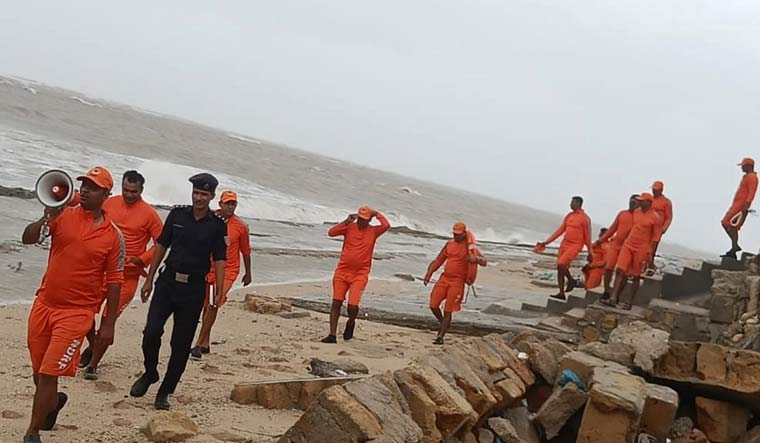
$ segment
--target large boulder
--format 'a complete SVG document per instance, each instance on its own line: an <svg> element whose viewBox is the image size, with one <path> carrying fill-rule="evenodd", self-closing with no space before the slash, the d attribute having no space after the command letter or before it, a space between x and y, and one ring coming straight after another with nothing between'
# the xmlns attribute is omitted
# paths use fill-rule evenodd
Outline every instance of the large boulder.
<svg viewBox="0 0 760 443"><path fill-rule="evenodd" d="M578 351L580 351L606 361L611 361L627 367L632 367L634 356L636 353L636 348L632 345L625 343L612 343L592 342L579 346Z"/></svg>
<svg viewBox="0 0 760 443"><path fill-rule="evenodd" d="M746 432L747 426L750 416L749 411L733 404L701 397L697 397L696 401L697 411L697 427L704 432L711 441L717 443L729 443L734 442Z"/></svg>
<svg viewBox="0 0 760 443"><path fill-rule="evenodd" d="M245 294L244 304L247 310L262 314L276 314L285 311L292 311L292 306L288 303L272 297L264 296L253 294Z"/></svg>
<svg viewBox="0 0 760 443"><path fill-rule="evenodd" d="M377 419L368 409L352 396L341 386L334 386L322 392L291 429L290 429L280 438L279 443L352 443L377 439L384 435L381 426Z"/></svg>
<svg viewBox="0 0 760 443"><path fill-rule="evenodd" d="M409 408L407 403L390 373L348 383L344 386L345 390L375 416L382 429L383 435L382 440L397 443L416 443L423 439L423 434L420 428L407 413Z"/></svg>
<svg viewBox="0 0 760 443"><path fill-rule="evenodd" d="M568 420L579 410L585 405L588 397L587 393L579 389L573 383L568 383L564 387L555 390L539 410L535 419L541 426L544 430L547 439L551 439L558 435L560 431Z"/></svg>
<svg viewBox="0 0 760 443"><path fill-rule="evenodd" d="M466 399L442 378L440 374L430 367L414 363L409 366L394 373L394 377L412 411L412 417L423 431L427 441L439 441L454 435L462 429L471 427L478 420L478 415Z"/></svg>
<svg viewBox="0 0 760 443"><path fill-rule="evenodd" d="M616 344L626 344L635 347L634 361L633 362L635 366L649 373L653 371L655 363L658 359L667 353L669 349L669 338L670 334L666 331L653 328L646 323L639 321L635 321L619 327L612 331L609 338L609 343Z"/></svg>
<svg viewBox="0 0 760 443"><path fill-rule="evenodd" d="M142 429L142 431L149 440L156 442L180 442L196 436L200 433L200 429L194 421L182 413L173 411L160 413L152 417Z"/></svg>
<svg viewBox="0 0 760 443"><path fill-rule="evenodd" d="M645 403L644 390L645 383L643 379L614 369L604 368L597 368L594 372L591 383L591 388L578 435L578 441L586 443L601 443L618 442L632 443L636 435Z"/></svg>

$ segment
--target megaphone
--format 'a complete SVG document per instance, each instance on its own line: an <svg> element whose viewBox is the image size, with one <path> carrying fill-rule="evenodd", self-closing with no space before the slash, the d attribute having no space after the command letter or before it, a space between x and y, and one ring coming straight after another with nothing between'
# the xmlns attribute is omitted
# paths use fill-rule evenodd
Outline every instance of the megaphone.
<svg viewBox="0 0 760 443"><path fill-rule="evenodd" d="M43 205L49 208L59 208L67 205L72 207L79 205L80 201L79 193L75 188L74 181L66 172L59 170L48 170L39 177L35 186L35 190L37 198Z"/></svg>

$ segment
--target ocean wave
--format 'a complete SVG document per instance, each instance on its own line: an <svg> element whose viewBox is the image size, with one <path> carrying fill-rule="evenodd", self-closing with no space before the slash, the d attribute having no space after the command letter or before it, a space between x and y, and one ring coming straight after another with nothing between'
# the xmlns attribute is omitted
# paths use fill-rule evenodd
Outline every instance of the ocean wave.
<svg viewBox="0 0 760 443"><path fill-rule="evenodd" d="M226 135L230 138L249 143L258 144L258 145L262 144L262 141L241 136L227 133L229 134Z"/></svg>
<svg viewBox="0 0 760 443"><path fill-rule="evenodd" d="M89 106L103 108L103 105L97 103L91 102L76 96L71 96L70 98L82 104Z"/></svg>
<svg viewBox="0 0 760 443"><path fill-rule="evenodd" d="M408 187L404 186L406 187L401 187L400 186L399 191L416 196L422 196L422 194L417 191L412 189L413 188Z"/></svg>

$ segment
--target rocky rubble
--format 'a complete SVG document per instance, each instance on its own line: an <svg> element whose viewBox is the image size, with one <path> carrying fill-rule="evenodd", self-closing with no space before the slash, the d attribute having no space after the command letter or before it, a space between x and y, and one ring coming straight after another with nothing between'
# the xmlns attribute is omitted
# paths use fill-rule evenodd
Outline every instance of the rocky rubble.
<svg viewBox="0 0 760 443"><path fill-rule="evenodd" d="M609 331L610 343L588 343L576 349L552 339L540 339L530 334L485 336L466 340L420 358L406 368L333 386L320 393L293 427L279 439L279 443L343 443L368 441L390 443L513 443L574 442L590 443L687 442L760 442L760 430L749 430L758 420L752 411L760 411L760 405L752 402L760 397L760 354L713 344L668 341L668 333L639 322L631 322ZM678 429L687 422L689 429Z"/></svg>

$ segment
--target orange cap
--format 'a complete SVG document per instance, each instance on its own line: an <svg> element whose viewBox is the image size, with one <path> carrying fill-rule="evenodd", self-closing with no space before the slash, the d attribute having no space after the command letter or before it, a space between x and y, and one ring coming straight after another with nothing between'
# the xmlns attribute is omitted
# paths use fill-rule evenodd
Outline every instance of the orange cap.
<svg viewBox="0 0 760 443"><path fill-rule="evenodd" d="M224 190L226 191L223 191L220 197L220 203L226 203L232 201L236 201L238 200L237 195L235 192L228 190Z"/></svg>
<svg viewBox="0 0 760 443"><path fill-rule="evenodd" d="M664 189L664 183L661 181L655 181L652 186L653 189L656 190L660 190L660 191Z"/></svg>
<svg viewBox="0 0 760 443"><path fill-rule="evenodd" d="M649 193L641 193L637 198L636 196L636 200L641 201L651 201L653 200L653 196Z"/></svg>
<svg viewBox="0 0 760 443"><path fill-rule="evenodd" d="M110 172L104 167L100 166L96 166L92 168L84 175L77 177L77 180L81 181L86 179L91 181L97 185L98 187L106 189L110 191L113 187L113 178Z"/></svg>
<svg viewBox="0 0 760 443"><path fill-rule="evenodd" d="M744 158L738 165L738 166L742 166L749 165L754 166L755 163L753 159L751 158Z"/></svg>
<svg viewBox="0 0 760 443"><path fill-rule="evenodd" d="M360 207L357 214L359 218L361 218L365 220L371 220L373 211L370 207L365 205L365 206Z"/></svg>
<svg viewBox="0 0 760 443"><path fill-rule="evenodd" d="M457 221L453 226L452 231L454 235L460 235L465 233L467 228L464 222L460 221Z"/></svg>

